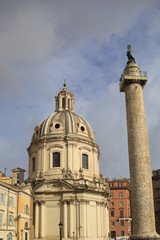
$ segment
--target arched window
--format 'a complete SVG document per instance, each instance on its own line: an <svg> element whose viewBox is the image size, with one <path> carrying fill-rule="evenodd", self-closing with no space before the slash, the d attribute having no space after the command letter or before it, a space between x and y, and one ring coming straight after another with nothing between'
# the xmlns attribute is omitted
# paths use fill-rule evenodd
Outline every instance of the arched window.
<svg viewBox="0 0 160 240"><path fill-rule="evenodd" d="M65 108L65 98L62 98L62 108Z"/></svg>
<svg viewBox="0 0 160 240"><path fill-rule="evenodd" d="M28 222L25 222L25 228L28 228L29 224L28 226Z"/></svg>
<svg viewBox="0 0 160 240"><path fill-rule="evenodd" d="M21 175L17 174L17 184L21 183L20 182L20 176Z"/></svg>
<svg viewBox="0 0 160 240"><path fill-rule="evenodd" d="M29 214L29 207L27 203L25 206L24 212L26 213L24 214Z"/></svg>
<svg viewBox="0 0 160 240"><path fill-rule="evenodd" d="M35 157L33 157L32 160L32 172L36 171L35 170Z"/></svg>
<svg viewBox="0 0 160 240"><path fill-rule="evenodd" d="M12 233L10 231L9 234L7 236L7 240L12 240L13 238L12 237Z"/></svg>
<svg viewBox="0 0 160 240"><path fill-rule="evenodd" d="M68 109L70 109L70 98L68 98Z"/></svg>
<svg viewBox="0 0 160 240"><path fill-rule="evenodd" d="M53 167L60 167L60 153L58 152L54 152L53 155Z"/></svg>
<svg viewBox="0 0 160 240"><path fill-rule="evenodd" d="M82 168L87 169L88 169L88 155L86 154L82 154Z"/></svg>

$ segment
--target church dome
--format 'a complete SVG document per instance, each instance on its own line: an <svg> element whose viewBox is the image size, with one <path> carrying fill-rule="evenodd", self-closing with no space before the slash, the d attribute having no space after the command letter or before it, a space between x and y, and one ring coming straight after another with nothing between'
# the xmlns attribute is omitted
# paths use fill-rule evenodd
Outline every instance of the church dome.
<svg viewBox="0 0 160 240"><path fill-rule="evenodd" d="M95 143L95 134L92 129L88 122L85 119L74 113L74 95L68 91L65 84L64 83L64 87L58 94L55 98L56 102L56 108L54 113L53 113L44 120L40 125L35 127L35 130L31 141L31 145L38 142L43 141L50 141L56 139L71 138L69 139L74 138L74 140L91 141L89 142Z"/></svg>

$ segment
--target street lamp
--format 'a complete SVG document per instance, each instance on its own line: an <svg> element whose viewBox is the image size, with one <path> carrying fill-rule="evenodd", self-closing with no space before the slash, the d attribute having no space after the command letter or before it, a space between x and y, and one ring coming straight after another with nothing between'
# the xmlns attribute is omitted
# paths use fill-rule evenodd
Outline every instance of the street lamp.
<svg viewBox="0 0 160 240"><path fill-rule="evenodd" d="M61 234L63 225L61 221L60 222L58 225L59 225L60 235L60 240L62 240L62 235Z"/></svg>

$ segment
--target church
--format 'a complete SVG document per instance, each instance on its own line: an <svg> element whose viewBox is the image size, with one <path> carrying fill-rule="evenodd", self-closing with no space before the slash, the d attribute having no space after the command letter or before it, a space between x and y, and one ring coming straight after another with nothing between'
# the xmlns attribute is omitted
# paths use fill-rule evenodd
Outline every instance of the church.
<svg viewBox="0 0 160 240"><path fill-rule="evenodd" d="M106 185L104 176L99 173L99 158L100 154L99 147L96 143L95 138L95 134L88 122L82 117L74 113L74 95L68 91L65 82L63 88L55 97L55 112L46 118L41 124L36 126L28 150L29 157L28 182L33 190L34 196L33 212L34 214L34 239L37 240L43 239L47 240L62 239L102 239L108 239L109 229L108 203L110 196L109 188Z"/></svg>

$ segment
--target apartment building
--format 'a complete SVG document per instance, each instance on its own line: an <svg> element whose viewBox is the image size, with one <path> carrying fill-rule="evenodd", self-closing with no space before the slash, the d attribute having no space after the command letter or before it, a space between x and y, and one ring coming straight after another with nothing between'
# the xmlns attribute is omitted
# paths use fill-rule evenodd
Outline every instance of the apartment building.
<svg viewBox="0 0 160 240"><path fill-rule="evenodd" d="M121 179L117 179L109 180L107 177L106 182L108 187L110 187L111 197L111 199L109 205L109 224L110 234L111 238L118 239L123 238L128 238L131 234L131 220L132 222L131 215L130 196L130 185L129 180L125 178Z"/></svg>
<svg viewBox="0 0 160 240"><path fill-rule="evenodd" d="M153 189L154 201L155 213L156 229L157 233L159 233L160 235L160 169L156 169L158 170L153 170L152 173L152 177Z"/></svg>
<svg viewBox="0 0 160 240"><path fill-rule="evenodd" d="M12 183L12 178L10 177L6 177L5 174L1 174L0 185L0 240L27 240L32 239L34 231L33 224L33 201L32 192L31 188L29 184L21 184L21 185L14 183L14 186ZM22 175L23 173L22 169L21 168L19 173L16 167L16 169L18 178L17 181L18 183L22 171ZM15 180L16 176L14 176ZM15 170L14 173L15 175Z"/></svg>

